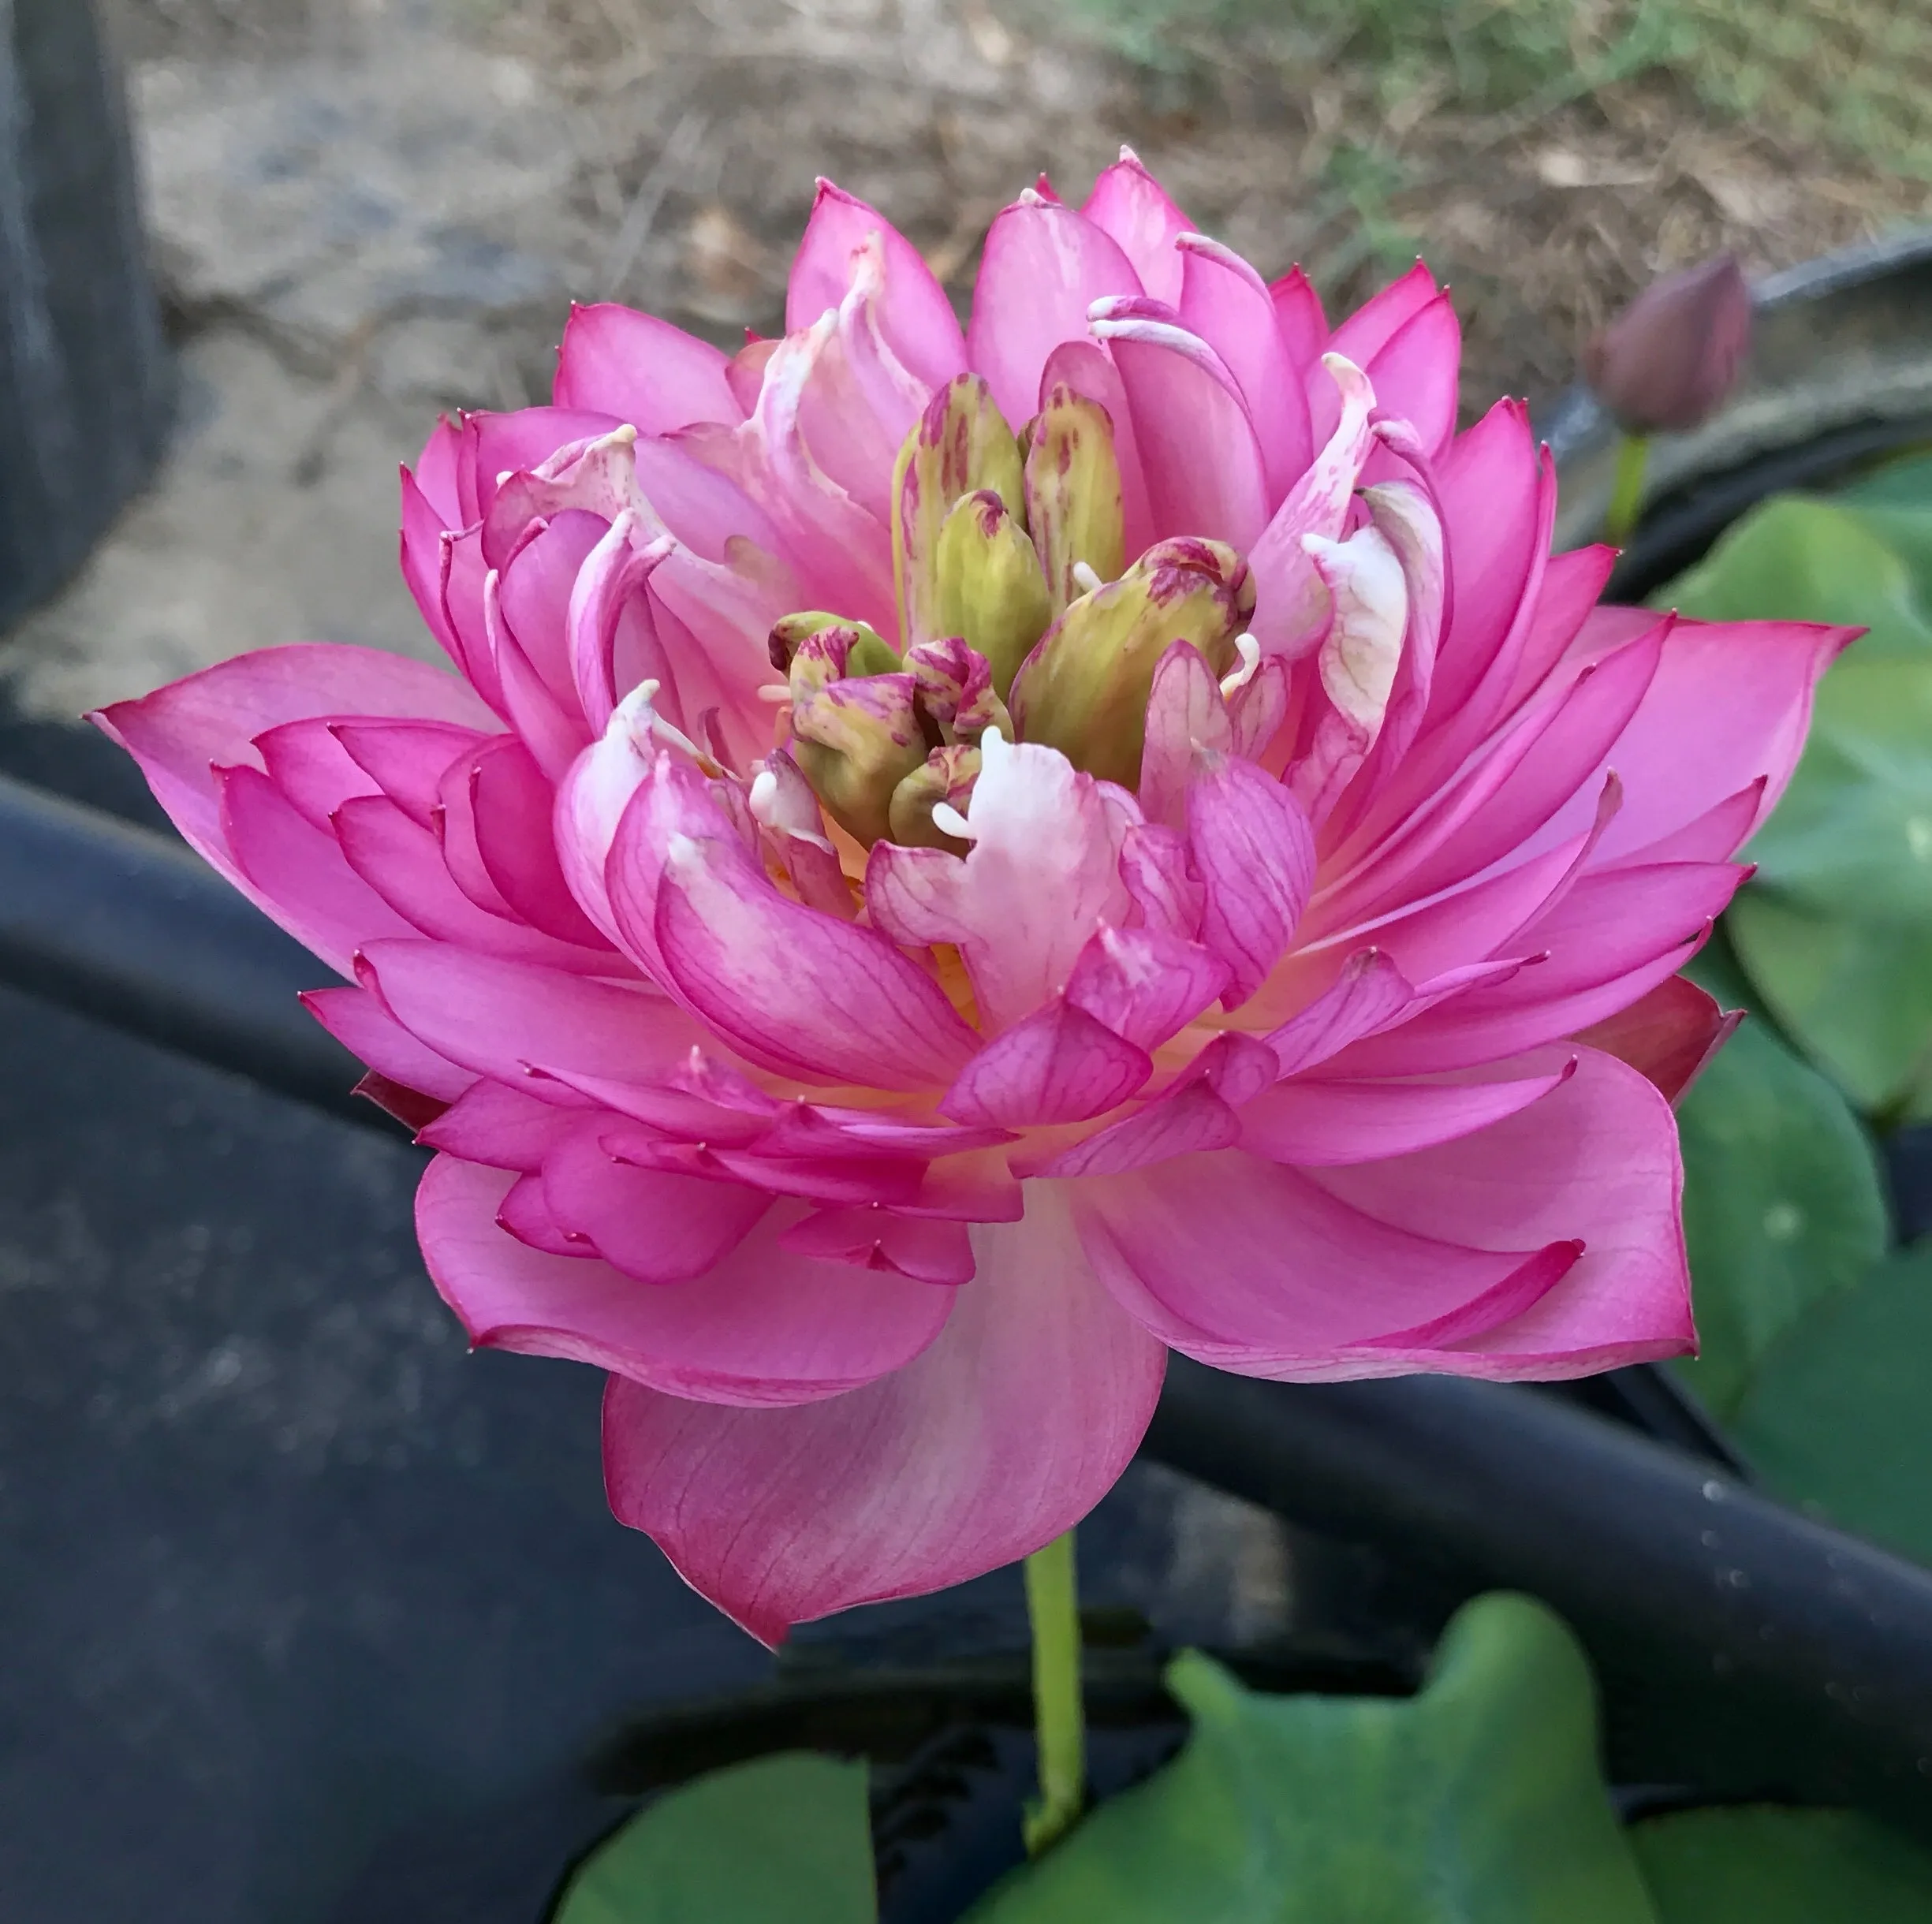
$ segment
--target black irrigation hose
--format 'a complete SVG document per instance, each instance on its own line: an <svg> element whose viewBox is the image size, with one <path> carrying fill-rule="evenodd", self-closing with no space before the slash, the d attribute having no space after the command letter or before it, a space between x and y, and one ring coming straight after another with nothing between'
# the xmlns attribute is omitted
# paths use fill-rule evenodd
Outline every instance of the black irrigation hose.
<svg viewBox="0 0 1932 1924"><path fill-rule="evenodd" d="M382 1112L351 1093L362 1066L308 1014L296 996L330 979L328 971L182 845L103 814L0 775L0 981L359 1121L383 1124Z"/></svg>
<svg viewBox="0 0 1932 1924"><path fill-rule="evenodd" d="M1572 1623L1590 1648L1604 1683L1612 1765L1620 1781L1687 1784L1722 1795L1766 1794L1862 1806L1932 1837L1932 1573L1793 1512L1700 1460L1551 1396L1443 1377L1330 1385L1283 1385L1229 1377L1176 1357L1146 1448L1160 1460L1307 1527L1431 1565L1468 1589L1510 1587L1542 1597Z"/></svg>

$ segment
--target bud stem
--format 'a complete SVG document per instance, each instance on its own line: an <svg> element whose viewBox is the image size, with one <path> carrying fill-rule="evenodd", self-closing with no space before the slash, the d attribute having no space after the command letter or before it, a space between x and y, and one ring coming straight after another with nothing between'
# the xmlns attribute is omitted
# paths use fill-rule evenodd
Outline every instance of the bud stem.
<svg viewBox="0 0 1932 1924"><path fill-rule="evenodd" d="M1024 1578L1032 1639L1032 1672L1036 1721L1039 1797L1026 1809L1024 1835L1028 1855L1037 1859L1061 1838L1080 1816L1085 1795L1085 1747L1074 1536L1070 1530L1024 1560Z"/></svg>
<svg viewBox="0 0 1932 1924"><path fill-rule="evenodd" d="M1605 521L1605 535L1609 542L1620 547L1626 546L1635 531L1640 519L1650 443L1648 435L1627 433L1620 436L1613 488Z"/></svg>

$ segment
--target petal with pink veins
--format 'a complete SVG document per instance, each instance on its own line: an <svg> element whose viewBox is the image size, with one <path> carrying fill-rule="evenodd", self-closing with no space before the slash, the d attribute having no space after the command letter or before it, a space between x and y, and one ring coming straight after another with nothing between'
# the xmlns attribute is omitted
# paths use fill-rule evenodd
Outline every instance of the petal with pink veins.
<svg viewBox="0 0 1932 1924"><path fill-rule="evenodd" d="M880 843L873 849L867 871L867 900L875 923L896 940L910 945L956 943L971 975L983 1024L990 1034L1009 1026L1061 992L1090 936L1100 927L1125 921L1130 898L1120 878L1121 846L1139 812L1129 797L1075 768L1057 750L1038 744L1009 744L994 730L982 740L983 766L970 804L971 848L964 859L942 851Z"/></svg>
<svg viewBox="0 0 1932 1924"><path fill-rule="evenodd" d="M1725 1012L1712 997L1687 978L1673 975L1620 1013L1580 1032L1574 1039L1618 1058L1643 1075L1673 1106L1680 1101L1744 1018L1742 1011Z"/></svg>
<svg viewBox="0 0 1932 1924"><path fill-rule="evenodd" d="M754 856L666 759L659 763L621 822L607 872L614 911L632 952L651 956L664 971L662 979L717 1032L758 1060L803 1076L905 1090L951 1083L977 1041L934 982L875 930L823 915L781 894Z"/></svg>
<svg viewBox="0 0 1932 1924"><path fill-rule="evenodd" d="M476 848L483 868L511 912L539 930L560 941L591 949L602 949L605 938L580 910L568 888L558 858L554 835L554 791L520 742L505 738L482 750L470 765L468 790Z"/></svg>
<svg viewBox="0 0 1932 1924"><path fill-rule="evenodd" d="M744 1409L795 1406L846 1393L911 1362L940 1333L954 1299L946 1290L787 1252L780 1240L783 1225L799 1210L778 1209L711 1272L688 1283L646 1288L595 1258L546 1256L520 1246L494 1224L506 1186L503 1174L440 1156L425 1174L417 1199L417 1229L433 1279L476 1344L587 1362L659 1393Z"/></svg>
<svg viewBox="0 0 1932 1924"><path fill-rule="evenodd" d="M957 1292L928 1291L953 1311L941 1336L907 1367L852 1393L794 1411L722 1411L614 1381L605 1406L605 1474L613 1508L621 1520L651 1534L692 1585L766 1642L781 1642L791 1625L858 1605L937 1591L1028 1555L1079 1522L1114 1483L1139 1445L1157 1399L1165 1361L1162 1346L1120 1312L1094 1281L1061 1210L1042 1195L1020 1224L975 1229L976 1280Z"/></svg>
<svg viewBox="0 0 1932 1924"><path fill-rule="evenodd" d="M402 1027L448 1060L517 1087L531 1087L530 1071L556 1068L647 1082L666 1079L684 1067L694 1046L712 1046L711 1038L674 1003L653 989L596 980L418 938L374 941L364 947L358 975Z"/></svg>
<svg viewBox="0 0 1932 1924"><path fill-rule="evenodd" d="M1233 749L1233 731L1226 702L1212 669L1199 650L1186 641L1176 641L1155 664L1147 709L1139 798L1147 820L1177 830L1184 826L1187 788L1200 751L1225 756Z"/></svg>
<svg viewBox="0 0 1932 1924"><path fill-rule="evenodd" d="M657 318L613 302L573 306L559 349L553 401L560 408L595 410L634 426L643 435L663 434L697 422L717 421L735 424L744 418L725 376L726 357L722 350Z"/></svg>
<svg viewBox="0 0 1932 1924"><path fill-rule="evenodd" d="M1169 1039L1223 994L1233 979L1233 969L1210 949L1157 926L1129 928L1104 927L1095 933L1080 954L1067 983L1065 1000L1138 1046L1151 1051Z"/></svg>
<svg viewBox="0 0 1932 1924"><path fill-rule="evenodd" d="M1016 1128L1087 1120L1117 1106L1143 1086L1153 1072L1152 1061L1145 1051L1061 997L1001 1034L970 1061L940 1103L941 1112L959 1122Z"/></svg>
<svg viewBox="0 0 1932 1924"><path fill-rule="evenodd" d="M558 1106L485 1077L473 1083L444 1113L419 1132L418 1142L469 1163L530 1175L541 1171L546 1158L565 1135L584 1128L587 1111Z"/></svg>
<svg viewBox="0 0 1932 1924"><path fill-rule="evenodd" d="M1306 904L1315 873L1315 839L1305 811L1289 790L1251 763L1228 756L1201 770L1188 791L1188 847L1206 894L1199 939L1232 970L1233 979L1223 1005L1236 1007L1259 986L1283 952Z"/></svg>

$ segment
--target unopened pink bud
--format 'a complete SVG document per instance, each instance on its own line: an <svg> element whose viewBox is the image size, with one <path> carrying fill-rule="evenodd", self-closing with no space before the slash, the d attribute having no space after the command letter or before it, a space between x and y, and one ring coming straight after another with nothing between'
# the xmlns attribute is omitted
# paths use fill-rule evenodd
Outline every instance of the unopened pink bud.
<svg viewBox="0 0 1932 1924"><path fill-rule="evenodd" d="M1684 431L1699 426L1721 405L1733 386L1751 343L1751 305L1749 289L1736 259L1727 253L1655 282L1587 343L1583 364L1588 384L1627 432Z"/></svg>

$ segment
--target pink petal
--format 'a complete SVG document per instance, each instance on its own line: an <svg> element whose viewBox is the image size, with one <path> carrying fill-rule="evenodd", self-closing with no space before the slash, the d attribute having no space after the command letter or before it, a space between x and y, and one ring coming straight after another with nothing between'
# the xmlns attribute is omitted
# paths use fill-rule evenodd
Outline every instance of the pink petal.
<svg viewBox="0 0 1932 1924"><path fill-rule="evenodd" d="M1212 669L1199 651L1185 641L1176 641L1156 663L1149 695L1139 796L1147 820L1177 830L1185 823L1186 789L1194 773L1198 751L1225 756L1233 749L1233 730L1226 703Z"/></svg>
<svg viewBox="0 0 1932 1924"><path fill-rule="evenodd" d="M1240 1111L1241 1146L1272 1161L1308 1167L1326 1166L1382 1159L1469 1135L1541 1099L1566 1079L1571 1069L1565 1064L1542 1076L1513 1079L1420 1083L1300 1080L1281 1083Z"/></svg>
<svg viewBox="0 0 1932 1924"><path fill-rule="evenodd" d="M1440 297L1438 285L1424 263L1419 259L1405 274L1383 288L1334 329L1328 341L1329 351L1341 354L1357 366L1364 367L1401 328Z"/></svg>
<svg viewBox="0 0 1932 1924"><path fill-rule="evenodd" d="M1193 863L1184 835L1161 823L1145 822L1131 828L1123 842L1119 866L1121 879L1135 905L1150 927L1192 940L1198 934L1205 908L1205 891Z"/></svg>
<svg viewBox="0 0 1932 1924"><path fill-rule="evenodd" d="M841 1395L908 1363L938 1335L953 1301L952 1293L847 1265L815 1261L785 1251L779 1225L793 1211L777 1210L714 1270L687 1284L645 1287L595 1258L546 1255L520 1245L494 1225L507 1188L504 1175L440 1156L426 1173L416 1201L417 1232L434 1281L477 1344L591 1363L657 1392L745 1408L791 1406Z"/></svg>
<svg viewBox="0 0 1932 1924"><path fill-rule="evenodd" d="M942 1336L906 1367L870 1386L800 1410L719 1411L614 1382L606 1408L605 1463L611 1505L621 1520L651 1535L688 1582L763 1640L780 1642L791 1625L858 1605L940 1590L1027 1555L1080 1520L1112 1485L1137 1449L1158 1396L1165 1357L1160 1346L1119 1312L1095 1285L1061 1214L1042 1197L1022 1224L975 1230L978 1277L957 1293L928 1292L956 1306Z"/></svg>
<svg viewBox="0 0 1932 1924"><path fill-rule="evenodd" d="M344 803L334 815L336 838L349 867L414 931L505 959L587 973L611 973L617 963L608 951L570 945L481 908L457 885L435 835L420 827L385 796L363 796ZM393 923L369 930L357 941L401 932Z"/></svg>
<svg viewBox="0 0 1932 1924"><path fill-rule="evenodd" d="M380 785L343 749L336 731L339 724L328 717L315 717L282 724L263 732L253 744L261 764L276 786L309 824L327 833L330 815L341 802L353 796L381 793Z"/></svg>
<svg viewBox="0 0 1932 1924"><path fill-rule="evenodd" d="M1336 396L1335 423L1307 471L1274 513L1249 557L1257 599L1249 628L1265 654L1299 655L1321 640L1330 614L1326 596L1304 545L1311 535L1333 541L1343 533L1355 500L1355 489L1374 442L1369 425L1376 397L1365 376L1350 364L1337 360L1318 371L1317 379Z"/></svg>
<svg viewBox="0 0 1932 1924"><path fill-rule="evenodd" d="M1062 998L1004 1031L972 1057L940 1104L942 1113L961 1123L1016 1128L1087 1120L1120 1104L1146 1083L1154 1067L1146 1052Z"/></svg>
<svg viewBox="0 0 1932 1924"><path fill-rule="evenodd" d="M605 938L575 903L560 866L552 826L555 792L520 742L504 739L483 750L471 764L468 785L476 847L484 871L514 915L557 941L600 950Z"/></svg>
<svg viewBox="0 0 1932 1924"><path fill-rule="evenodd" d="M1235 376L1263 453L1269 506L1278 505L1310 463L1312 446L1304 378L1284 341L1269 289L1253 267L1232 249L1192 233L1177 240L1184 269L1178 305L1181 326L1209 344Z"/></svg>
<svg viewBox="0 0 1932 1924"><path fill-rule="evenodd" d="M1076 770L1060 751L1037 744L1008 744L994 731L982 740L983 766L970 804L972 850L963 860L945 852L878 843L867 863L867 900L878 927L904 944L957 943L971 975L983 1022L989 1033L1008 1027L1060 993L1095 929L1126 920L1129 899L1119 877L1121 845L1138 811L1125 793Z"/></svg>
<svg viewBox="0 0 1932 1924"><path fill-rule="evenodd" d="M875 233L883 246L886 290L880 317L883 332L897 358L931 388L940 387L964 368L968 359L964 337L949 300L916 248L867 204L821 179L808 224L792 268L787 295L785 330L791 334L812 326L826 311L837 309L851 282L852 259Z"/></svg>
<svg viewBox="0 0 1932 1924"><path fill-rule="evenodd" d="M1269 520L1270 498L1261 446L1235 377L1205 344L1177 326L1141 319L1093 321L1091 330L1110 351L1125 388L1155 536L1195 535L1222 540L1244 551L1252 546Z"/></svg>
<svg viewBox="0 0 1932 1924"><path fill-rule="evenodd" d="M442 416L432 431L417 461L415 479L423 498L445 528L461 528L472 517L464 513L458 472L462 454L462 435L447 416Z"/></svg>
<svg viewBox="0 0 1932 1924"><path fill-rule="evenodd" d="M460 510L450 516L431 503L416 476L405 467L401 472L401 518L399 545L400 570L427 627L461 671L468 668L464 647L446 610L444 584L449 561L446 533L461 521Z"/></svg>
<svg viewBox="0 0 1932 1924"><path fill-rule="evenodd" d="M542 1185L550 1214L567 1236L587 1239L588 1249L633 1279L651 1285L681 1283L704 1275L737 1248L771 1204L770 1194L734 1182L637 1166L613 1154L594 1118L561 1135L543 1159Z"/></svg>
<svg viewBox="0 0 1932 1924"><path fill-rule="evenodd" d="M453 1103L476 1081L475 1075L431 1050L395 1021L371 994L359 987L345 986L304 991L300 999L327 1031L375 1071L395 1083Z"/></svg>
<svg viewBox="0 0 1932 1924"><path fill-rule="evenodd" d="M363 941L414 931L349 865L334 838L307 822L264 774L250 766L214 770L221 799L218 829L226 858L218 866L248 898L340 975L351 976L353 955Z"/></svg>
<svg viewBox="0 0 1932 1924"><path fill-rule="evenodd" d="M446 1110L419 1132L418 1142L466 1162L522 1173L540 1173L546 1158L566 1135L584 1127L585 1111L560 1107L486 1078L475 1080Z"/></svg>
<svg viewBox="0 0 1932 1924"><path fill-rule="evenodd" d="M1319 296L1299 264L1268 286L1277 326L1293 369L1304 382L1311 381L1328 342L1330 330Z"/></svg>
<svg viewBox="0 0 1932 1924"><path fill-rule="evenodd" d="M1446 290L1418 309L1378 348L1363 365L1383 414L1411 423L1429 457L1440 459L1454 434L1457 417L1461 340L1460 325Z"/></svg>
<svg viewBox="0 0 1932 1924"><path fill-rule="evenodd" d="M693 1046L711 1040L674 1003L651 989L606 983L420 939L373 941L364 949L360 975L393 1018L426 1046L461 1066L517 1087L530 1087L529 1069L580 1072L643 1082L666 1080L684 1065Z"/></svg>
<svg viewBox="0 0 1932 1924"><path fill-rule="evenodd" d="M875 930L822 915L780 894L755 857L668 759L661 761L625 814L612 851L608 876L615 916L634 951L662 964L666 983L713 1028L758 1058L802 1076L902 1090L950 1083L976 1042L936 984Z"/></svg>
<svg viewBox="0 0 1932 1924"><path fill-rule="evenodd" d="M112 705L89 718L138 761L159 802L192 847L232 881L237 874L220 837L220 801L212 766L259 766L253 739L282 723L319 715L401 716L438 720L494 732L499 725L493 714L459 679L426 663L371 649L323 643L300 643L255 651L183 678L145 697Z"/></svg>
<svg viewBox="0 0 1932 1924"><path fill-rule="evenodd" d="M1280 958L1306 903L1315 872L1315 841L1305 813L1288 790L1252 763L1231 756L1203 770L1188 789L1187 807L1190 852L1206 892L1200 939L1233 971L1233 982L1223 1004L1235 1006L1253 993Z"/></svg>
<svg viewBox="0 0 1932 1924"><path fill-rule="evenodd" d="M1688 1351L1694 1340L1679 1210L1681 1179L1674 1124L1665 1098L1636 1071L1597 1051L1565 1050L1578 1058L1577 1073L1539 1104L1474 1136L1390 1161L1323 1172L1323 1185L1367 1214L1398 1227L1474 1243L1569 1235L1583 1239L1584 1255L1549 1294L1518 1317L1456 1343L1454 1363L1436 1364L1461 1373L1505 1378L1576 1375Z"/></svg>
<svg viewBox="0 0 1932 1924"><path fill-rule="evenodd" d="M1509 1313L1549 1288L1576 1258L1576 1242L1505 1234L1504 1247L1492 1250L1381 1221L1296 1170L1231 1150L1182 1158L1122 1176L1083 1180L1069 1194L1089 1262L1123 1307L1171 1347L1236 1373L1290 1380L1319 1380L1393 1374L1416 1363L1383 1361L1376 1346L1383 1340L1483 1303ZM1426 1367L1456 1367L1448 1359Z"/></svg>
<svg viewBox="0 0 1932 1924"><path fill-rule="evenodd" d="M1123 147L1120 161L1100 173L1081 212L1117 243L1131 263L1146 293L1172 306L1180 299L1184 265L1174 244L1180 236L1192 231L1193 223L1169 199L1130 149Z"/></svg>
<svg viewBox="0 0 1932 1924"><path fill-rule="evenodd" d="M1205 947L1154 926L1131 928L1104 927L1095 933L1078 958L1067 984L1066 1001L1140 1048L1152 1050L1175 1035L1225 992L1233 975L1228 964Z"/></svg>
<svg viewBox="0 0 1932 1924"><path fill-rule="evenodd" d="M1512 709L1549 678L1592 613L1613 569L1618 551L1605 543L1551 556L1546 569L1508 705Z"/></svg>
<svg viewBox="0 0 1932 1924"><path fill-rule="evenodd" d="M995 218L987 236L973 296L967 343L967 362L987 379L997 404L1010 423L1024 423L1038 408L1043 370L1053 350L1064 342L1087 341L1089 308L1101 298L1141 293L1141 283L1125 252L1106 232L1078 211L1034 197L1009 207Z"/></svg>
<svg viewBox="0 0 1932 1924"><path fill-rule="evenodd" d="M377 790L389 796L419 826L430 829L440 801L442 777L459 755L476 751L487 741L502 739L449 724L345 718L326 724L349 758L370 776Z"/></svg>
<svg viewBox="0 0 1932 1924"><path fill-rule="evenodd" d="M696 422L718 421L735 424L744 417L725 377L726 357L721 350L653 316L610 302L573 306L560 348L553 399L558 408L593 410L635 426L644 435L665 434Z"/></svg>
<svg viewBox="0 0 1932 1924"><path fill-rule="evenodd" d="M1712 997L1686 978L1673 975L1628 1008L1580 1033L1575 1039L1617 1057L1641 1073L1675 1106L1744 1018L1741 1011L1726 1014Z"/></svg>
<svg viewBox="0 0 1932 1924"><path fill-rule="evenodd" d="M1665 642L1658 672L1635 714L1604 757L1625 781L1625 807L1602 844L1600 859L1611 860L1679 830L1762 777L1755 828L1780 797L1803 745L1817 680L1855 631L1800 624L1763 623L1710 625L1680 621ZM1553 820L1547 833L1559 833L1576 811L1574 805Z"/></svg>
<svg viewBox="0 0 1932 1924"><path fill-rule="evenodd" d="M963 1221L911 1217L874 1205L820 1210L796 1222L784 1232L781 1242L786 1249L878 1270L887 1270L929 1284L958 1286L973 1279L975 1261L968 1225Z"/></svg>

